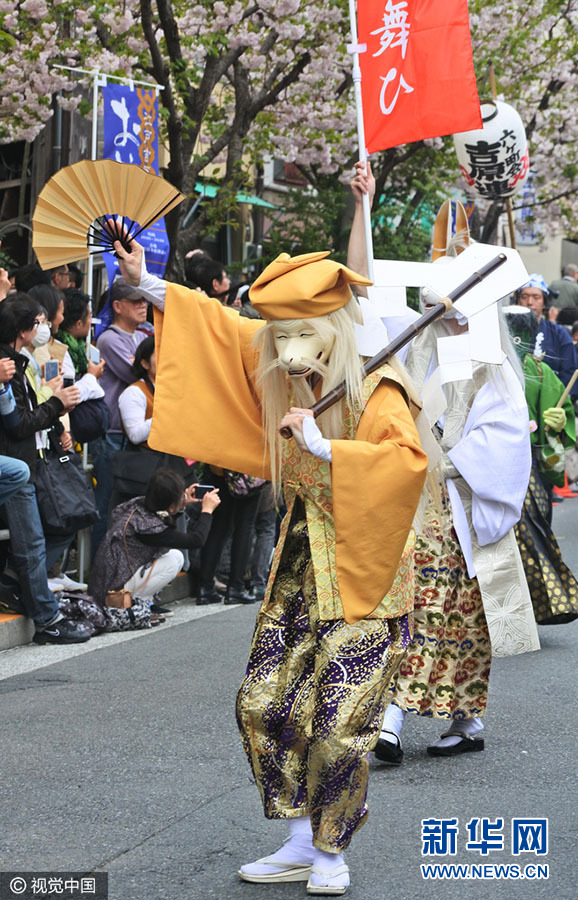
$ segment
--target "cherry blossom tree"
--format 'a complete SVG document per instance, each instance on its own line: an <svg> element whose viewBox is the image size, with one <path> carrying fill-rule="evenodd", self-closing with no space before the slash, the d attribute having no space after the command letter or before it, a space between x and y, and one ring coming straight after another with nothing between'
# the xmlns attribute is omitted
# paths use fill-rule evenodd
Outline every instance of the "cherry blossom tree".
<svg viewBox="0 0 578 900"><path fill-rule="evenodd" d="M314 129L320 133L308 152L330 165L329 143L318 125L339 125L337 110L347 102L339 99L347 79L343 0L326 0L320 5L297 0L185 0L124 0L122 7L108 0L80 3L67 0L0 0L0 42L5 54L0 63L0 140L33 139L51 114L52 95L64 91L62 103L67 109L78 105L80 99L69 74L53 67L59 63L137 77L145 76L163 86L161 98L165 137L169 150L168 179L190 198L200 171L213 162L225 165L224 182L228 189L220 191L220 205L230 205L251 164L265 154L275 152L279 142L287 153L302 152L307 158L306 140L285 144L288 129L296 134ZM191 200L168 219L169 238L177 253L189 236L179 228Z"/></svg>
<svg viewBox="0 0 578 900"><path fill-rule="evenodd" d="M533 0L532 4L519 0L469 0L473 52L481 99L491 97L488 68L490 62L494 63L499 94L519 111L526 128L532 166L531 194L512 198L515 212L524 205L529 223L539 237L554 233L575 234L578 209L578 120L575 113L576 89L578 70L578 0ZM443 198L457 189L465 192L468 185L460 178L452 138L416 142L375 154L372 162L382 211L375 216L376 251L393 256L402 245L411 256L412 238L426 216L431 216ZM284 158L298 163L303 174L314 187L323 186L326 172L336 165L344 180L354 157L350 150L356 145L350 117L339 131L340 139L346 131L350 138L333 143L322 158L314 155L311 134L304 145L294 146L304 135L285 132L278 140L278 153ZM475 237L490 242L495 239L499 219L506 207L503 202L488 202L476 198ZM415 253L420 254L424 247L421 233L415 243Z"/></svg>
<svg viewBox="0 0 578 900"><path fill-rule="evenodd" d="M224 166L224 187L209 208L215 228L224 218L253 164L269 154L298 165L314 188L330 176L346 181L356 155L355 114L351 86L351 63L346 51L349 18L345 0L142 0L0 0L0 142L34 139L53 112L55 95L66 109L80 104L79 81L53 66L60 64L153 80L164 87L161 96L164 130L169 152L168 179L189 198L167 222L177 265L184 243L193 237L181 229L199 173L217 163ZM530 141L534 196L532 208L536 222L572 233L578 195L574 177L578 169L574 104L578 54L578 0L469 0L477 81L482 85L489 60L495 63L499 89L522 115ZM451 139L437 139L398 147L377 155L374 164L380 194L388 214L376 223L384 234L405 228L409 234L441 195L461 184ZM500 204L479 204L481 238L492 239L502 209ZM196 226L207 227L207 218Z"/></svg>

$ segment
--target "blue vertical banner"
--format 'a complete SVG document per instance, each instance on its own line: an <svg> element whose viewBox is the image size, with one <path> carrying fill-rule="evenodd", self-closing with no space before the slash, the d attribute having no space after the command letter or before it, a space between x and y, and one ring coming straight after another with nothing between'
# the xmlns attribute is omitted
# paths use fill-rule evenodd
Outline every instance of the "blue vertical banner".
<svg viewBox="0 0 578 900"><path fill-rule="evenodd" d="M138 165L147 172L158 174L158 99L157 91L127 85L107 84L102 89L104 104L104 144L103 157L124 163ZM154 225L140 233L138 240L144 247L148 271L160 276L164 275L170 249L164 219L160 218ZM110 283L119 272L118 262L112 253L103 253Z"/></svg>

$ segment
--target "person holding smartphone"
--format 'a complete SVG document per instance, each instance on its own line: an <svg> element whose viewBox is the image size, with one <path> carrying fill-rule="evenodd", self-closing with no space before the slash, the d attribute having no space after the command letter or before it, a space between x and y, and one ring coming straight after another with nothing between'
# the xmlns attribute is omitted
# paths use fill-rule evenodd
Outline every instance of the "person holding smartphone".
<svg viewBox="0 0 578 900"><path fill-rule="evenodd" d="M54 643L59 644L83 642L89 639L90 634L85 627L67 619L60 613L57 599L48 586L47 571L69 545L74 535L44 536L36 496L35 476L43 453L42 430L59 425L61 417L75 407L79 400L79 389L75 386L57 389L52 397L40 403L25 374L29 359L20 352L31 341L40 323L41 308L37 302L26 294L17 293L0 303L0 357L12 360L16 367L11 383L20 421L13 427L4 425L0 429L0 454L19 459L28 465L31 479L3 505L2 513L10 532L10 554L7 568L1 578L2 587L12 593L13 608L33 619L36 629L33 639L38 644Z"/></svg>
<svg viewBox="0 0 578 900"><path fill-rule="evenodd" d="M75 383L80 392L80 402L104 397L104 393L98 382L104 369L104 361L91 358L86 358L85 342L91 326L90 303L89 296L76 290L73 298L51 285L39 284L30 289L30 295L39 302L46 312L50 333L47 340L35 338L33 356L44 370L44 381L48 382L59 375L63 378L63 386L70 386ZM79 355L80 364L77 370L73 361L69 343L75 346ZM65 338L64 334L70 334L72 338ZM48 363L48 375L45 367ZM90 349L98 352L95 347Z"/></svg>
<svg viewBox="0 0 578 900"><path fill-rule="evenodd" d="M154 612L167 611L155 605L154 598L181 571L183 564L183 551L200 547L205 543L211 528L213 512L220 504L218 492L214 489L204 494L202 501L196 497L196 484L186 488L183 478L172 469L164 468L153 472L144 495L120 504L113 510L111 525L99 547L90 575L89 590L96 602L104 604L108 592L123 589L131 592L134 604L146 605ZM186 507L192 504L201 504L201 514L193 530L185 533L177 527Z"/></svg>

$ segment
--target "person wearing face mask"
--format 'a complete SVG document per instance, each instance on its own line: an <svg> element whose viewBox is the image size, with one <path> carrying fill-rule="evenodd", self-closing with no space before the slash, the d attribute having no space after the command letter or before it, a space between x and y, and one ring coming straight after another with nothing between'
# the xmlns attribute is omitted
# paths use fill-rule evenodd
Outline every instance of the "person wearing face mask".
<svg viewBox="0 0 578 900"><path fill-rule="evenodd" d="M531 462L528 415L519 362L502 321L501 342L507 358L502 367L474 362L472 379L442 385L448 407L434 429L442 457L428 480L423 519L417 534L416 570L415 635L391 683L391 703L384 715L382 730L375 752L379 761L398 766L403 760L401 733L406 713L446 720L450 729L426 750L432 756L450 756L484 749L483 732L492 654L503 656L539 648L531 601L512 527L519 521L529 480ZM424 330L400 354L420 397L429 378L437 368L437 338L466 333L468 326L465 317L453 310ZM375 185L369 165L358 163L352 184L356 205L348 262L362 272L367 268L361 197L367 192L373 200ZM449 262L444 253L456 255L470 240L466 230L440 252L438 263ZM418 314L384 319L391 339L406 327ZM439 298L424 289L421 300L424 307L435 304Z"/></svg>
<svg viewBox="0 0 578 900"><path fill-rule="evenodd" d="M34 355L35 350L47 344L51 336L51 331L50 326L47 321L46 311L43 309L39 315L39 322L34 335L29 344L22 348L22 353L29 358L29 364L26 373L35 391L40 402L50 397L53 393L53 389L57 389L62 386L62 379L60 375L48 382L44 380L41 367Z"/></svg>
<svg viewBox="0 0 578 900"><path fill-rule="evenodd" d="M74 370L66 345L59 341L56 336L63 318L64 300L63 292L50 284L38 284L30 288L29 294L45 309L50 329L50 335L48 341L38 344L34 351L35 358L42 368L47 360L52 359L58 360L61 375L63 368L67 369L67 376L72 377Z"/></svg>
<svg viewBox="0 0 578 900"><path fill-rule="evenodd" d="M37 302L26 294L16 293L0 304L0 357L11 359L15 364L15 373L11 383L18 413L18 421L12 428L2 423L0 430L0 454L13 457L27 463L31 480L3 505L2 514L9 528L11 551L2 581L4 603L7 591L11 591L13 608L33 619L36 629L33 640L38 644L83 642L89 639L90 633L82 626L72 622L61 615L57 600L47 584L47 571L69 545L74 535L44 536L36 495L35 475L43 454L43 432L51 427L61 431L60 418L78 404L79 392L75 386L57 389L49 399L40 403L25 373L29 358L21 353L22 349L31 343L40 320L41 309Z"/></svg>
<svg viewBox="0 0 578 900"><path fill-rule="evenodd" d="M38 316L38 324L35 332L30 342L22 347L20 352L29 360L25 373L31 387L35 392L38 402L41 403L47 400L63 387L63 380L61 374L47 381L43 378L41 367L33 354L36 349L42 347L49 341L51 334L50 326L47 321L46 312L42 309ZM62 422L63 430L59 436L62 447L65 451L71 449L73 444L71 436L66 426L69 422L66 416L66 424ZM45 431L42 436L44 449L48 446L47 432Z"/></svg>
<svg viewBox="0 0 578 900"><path fill-rule="evenodd" d="M69 329L75 330L75 326L79 326L86 335L90 327L90 308L88 296L74 289L74 296L69 296L51 285L38 285L30 289L30 295L44 307L48 320L50 332L46 341L46 328L42 329L41 335L35 338L34 357L42 368L48 359L55 359L59 361L60 377L73 379L80 392L80 402L101 398L105 395L98 382L105 366L103 359L97 365L87 358L85 348L81 347L78 352L83 360L77 373L67 342L60 340L64 333L69 334ZM77 343L73 333L71 342ZM66 304L66 322L65 319L65 302Z"/></svg>
<svg viewBox="0 0 578 900"><path fill-rule="evenodd" d="M412 523L428 463L419 443L403 379L387 365L365 379L355 329L362 316L349 285L368 281L322 252L293 257L283 253L263 271L250 288L250 299L264 321L245 318L205 295L158 279L145 271L143 249L134 241L129 254L116 242L122 274L163 312L155 395L155 410L149 442L152 447L272 481L278 493L282 484L287 507L237 704L237 720L267 818L288 820L290 836L281 849L269 857L242 865L238 876L247 882L268 883L305 880L309 894L344 894L349 884L349 871L342 854L367 817L368 752L377 740L389 679L410 637L409 613L413 604ZM306 406L345 379L348 394L316 423ZM278 428L286 426L294 437L284 441Z"/></svg>
<svg viewBox="0 0 578 900"><path fill-rule="evenodd" d="M33 353L46 346L51 339L51 329L47 319L46 311L42 310L38 318L39 324L30 343L22 348L21 353L29 359L29 364L26 370L26 376L32 388L35 392L39 403L46 401L57 391L63 387L63 378L60 374L47 382L43 377L41 367ZM51 574L49 585L52 590L72 589L85 590L87 585L82 582L75 581L61 571L58 575ZM73 449L74 443L70 428L70 416L67 414L61 417L61 430L58 436L63 451L67 452ZM50 446L49 430L44 430L40 438L45 450ZM74 409L78 409L81 400Z"/></svg>

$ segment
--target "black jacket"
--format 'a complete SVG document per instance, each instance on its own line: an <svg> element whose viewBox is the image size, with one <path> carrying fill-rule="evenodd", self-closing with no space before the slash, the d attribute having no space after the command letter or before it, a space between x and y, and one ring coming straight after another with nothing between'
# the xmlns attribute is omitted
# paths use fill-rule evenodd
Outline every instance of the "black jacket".
<svg viewBox="0 0 578 900"><path fill-rule="evenodd" d="M34 481L38 455L35 437L36 432L55 426L60 426L60 416L64 409L62 402L54 396L39 405L34 391L25 375L28 359L8 345L0 343L0 358L11 358L16 364L16 372L11 382L13 392L20 419L19 424L13 429L8 430L2 420L0 424L0 454L21 460L27 463L31 471L30 481Z"/></svg>

